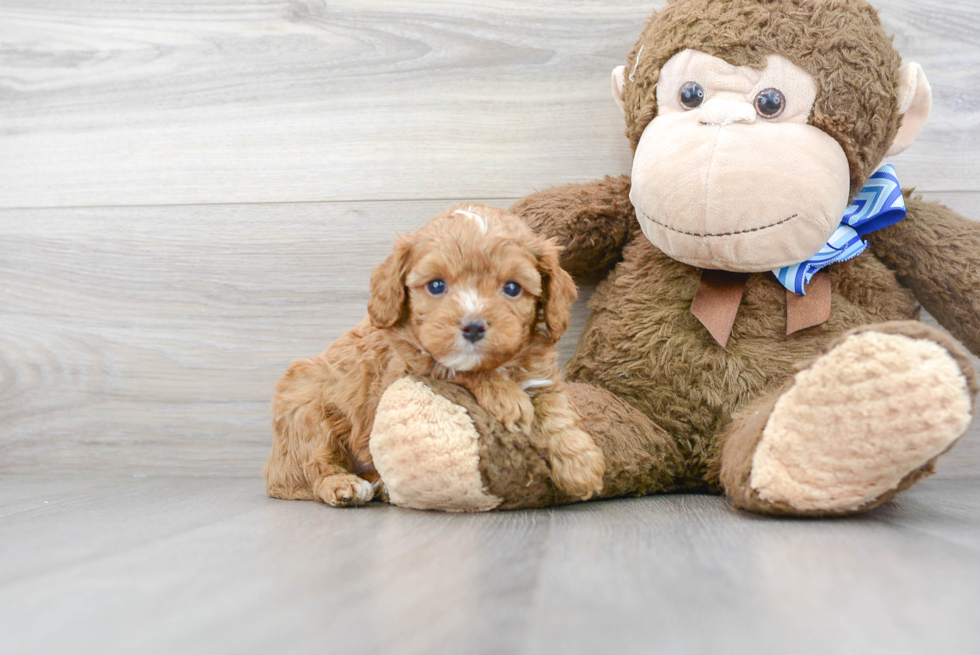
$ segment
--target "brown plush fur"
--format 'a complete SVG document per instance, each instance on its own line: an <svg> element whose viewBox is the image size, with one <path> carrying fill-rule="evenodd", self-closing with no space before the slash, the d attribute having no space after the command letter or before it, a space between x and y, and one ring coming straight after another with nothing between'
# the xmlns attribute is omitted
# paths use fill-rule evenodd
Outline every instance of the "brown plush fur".
<svg viewBox="0 0 980 655"><path fill-rule="evenodd" d="M606 467L602 491L602 496L643 495L673 488L676 473L681 469L681 457L671 437L637 410L625 404L607 391L587 385L569 384L566 390L576 408L594 432L594 439L605 457ZM517 438L486 412L472 396L456 385L429 378L414 378L466 410L480 436L478 468L485 492L504 500L496 509L532 508L566 504L579 500L554 485L547 462L546 442L534 433L527 439ZM631 435L630 439L619 438L625 433Z"/></svg>
<svg viewBox="0 0 980 655"><path fill-rule="evenodd" d="M621 259L590 299L591 316L566 374L585 427L604 451L608 465L604 496L672 490L723 490L713 467L733 416L752 402L769 397L838 336L865 325L918 318L920 300L956 335L980 333L980 282L977 265L963 266L971 258L970 246L980 238L980 225L935 204L920 216L921 201L911 200L906 221L870 236L874 249L852 260L830 267L833 295L830 321L786 337L786 292L771 273L750 274L728 349L721 349L689 311L701 271L668 258L645 239L628 211L607 216L611 225L618 226L629 219L635 225L624 233L632 235L621 250L609 239L610 252L581 254L573 251L588 247L590 233L603 223L601 209L628 206L628 182L608 179L588 185L575 185L568 190L577 201L569 203L559 187L526 198L511 208L543 235L575 235L562 254L562 259L587 257L593 261ZM952 260L935 253L928 271L906 262L902 278L876 255L896 240L903 253L915 253L908 231L923 222L931 228L920 227L914 232L957 231L958 240L932 243L931 248L951 250ZM612 487L607 480L619 473L609 452L615 448L645 453L648 459L626 487ZM640 410L648 427L610 426L604 420L610 403ZM937 280L965 278L973 281L956 293L946 285L946 296L929 292ZM663 460L659 431L669 434L679 455ZM956 344L943 342L958 361L968 361ZM598 413L589 409L600 397L607 409ZM915 257L890 253L889 261L911 260ZM980 355L980 349L966 337L972 353ZM623 194L613 202L608 196L611 189ZM591 202L583 199L590 186L595 196ZM939 308L943 304L958 310L954 313Z"/></svg>
<svg viewBox="0 0 980 655"><path fill-rule="evenodd" d="M819 93L809 122L831 136L842 146L851 167L851 192L856 193L879 164L897 132L901 120L896 95L900 58L882 28L875 10L861 0L675 0L651 17L627 60L626 71L636 70L632 82L627 82L624 91L627 133L634 150L645 127L657 116L656 89L661 67L675 54L689 48L719 57L736 66L764 67L766 55L780 54L814 77Z"/></svg>
<svg viewBox="0 0 980 655"><path fill-rule="evenodd" d="M796 372L848 331L918 318L920 302L977 356L980 351L980 225L937 205L910 198L906 220L869 236L873 249L850 261L831 266L832 306L829 321L786 337L786 292L771 273L751 273L727 349L721 348L689 312L701 271L665 256L642 235L630 202L628 176L546 190L523 199L512 207L539 234L553 238L564 247L560 262L579 280L602 280L590 302L592 315L566 372L571 394L588 430L605 453L608 465L603 496L689 489L727 490L739 506L759 512L799 513L791 507L773 506L746 494L747 467L770 408ZM626 71L637 70L624 91L627 133L634 147L657 111L655 97L659 68L674 54L688 47L718 56L735 65L761 66L767 54L782 54L815 77L819 92L810 123L838 140L849 160L852 192L860 188L880 162L900 124L896 96L900 60L880 26L875 11L859 0L676 0L651 18L628 60ZM960 363L975 398L977 389L969 359L955 342L931 334ZM929 462L900 482L900 490L933 470ZM733 476L718 476L727 451ZM892 491L867 506L884 502ZM726 438L737 441L726 451Z"/></svg>
<svg viewBox="0 0 980 655"><path fill-rule="evenodd" d="M637 238L624 249L624 260L597 289L589 305L593 312L574 359L568 364L567 379L595 384L630 402L675 437L685 463L684 477L695 485L703 479L710 456L713 438L746 399L793 374L797 362L811 359L832 336L864 323L911 318L915 313L914 301L880 262L863 256L830 269L834 301L829 322L786 338L785 290L770 273L750 274L728 349L720 348L689 310L701 271L666 257L644 238ZM861 301L878 295L878 306L869 306Z"/></svg>
<svg viewBox="0 0 980 655"><path fill-rule="evenodd" d="M556 342L567 326L568 311L577 294L570 277L558 265L558 249L550 242L534 235L520 219L495 208L469 205L454 208L399 241L390 257L373 271L369 317L316 358L294 362L277 386L272 405L275 439L265 473L269 495L291 499L313 499L339 506L370 499L370 488L362 479L377 480L368 446L378 400L391 382L409 373L447 379L471 392L481 407L510 429L522 429L541 440L556 485L573 498L587 498L601 489L604 464L600 450L578 426L578 417L564 394L557 372ZM486 327L483 336L473 343L463 337L463 326L480 322ZM517 282L523 290L514 298L501 291L507 281ZM432 293L426 286L433 279L445 280L446 292Z"/></svg>

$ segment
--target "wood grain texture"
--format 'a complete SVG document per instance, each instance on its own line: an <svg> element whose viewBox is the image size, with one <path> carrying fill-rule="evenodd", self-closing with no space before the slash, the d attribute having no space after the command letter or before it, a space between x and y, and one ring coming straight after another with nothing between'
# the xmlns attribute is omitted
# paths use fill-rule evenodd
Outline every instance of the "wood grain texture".
<svg viewBox="0 0 980 655"><path fill-rule="evenodd" d="M374 505L350 510L264 498L260 479L140 479L7 476L0 483L0 652L22 655L57 653L370 653L403 654L688 653L823 654L828 653L973 655L980 647L980 481L926 481L872 514L841 520L805 521L757 517L733 511L722 498L673 496L589 503L565 508L476 515L450 515Z"/></svg>
<svg viewBox="0 0 980 655"><path fill-rule="evenodd" d="M608 73L625 58L656 0L493 0L477 3L460 0L268 0L91 2L3 0L0 13L0 207L98 206L382 199L520 197L535 189L629 171L629 153L619 112L610 98ZM980 5L969 0L879 0L883 20L906 59L920 62L928 72L936 98L935 114L918 143L899 159L902 179L924 190L980 190Z"/></svg>
<svg viewBox="0 0 980 655"><path fill-rule="evenodd" d="M0 408L0 470L123 468L136 472L192 470L233 472L258 471L267 455L270 431L267 408L273 385L292 359L316 355L365 316L370 270L390 252L397 230L410 231L445 209L444 202L388 203L367 203L0 211L0 238L8 246L0 255L4 302L0 310L0 368L4 401Z"/></svg>
<svg viewBox="0 0 980 655"><path fill-rule="evenodd" d="M0 472L128 471L134 473L233 475L258 472L267 456L271 437L267 407L273 386L291 360L317 354L366 315L369 271L389 253L396 231L411 231L445 209L444 201L419 201L27 210L0 210L0 276L3 296L0 321ZM980 425L973 426L971 436L941 463L943 475L968 477L980 471ZM583 288L569 331L560 343L564 360L572 354L589 312L584 304L591 290ZM951 205L980 217L980 194L950 194ZM488 199L485 203L507 208L510 199Z"/></svg>

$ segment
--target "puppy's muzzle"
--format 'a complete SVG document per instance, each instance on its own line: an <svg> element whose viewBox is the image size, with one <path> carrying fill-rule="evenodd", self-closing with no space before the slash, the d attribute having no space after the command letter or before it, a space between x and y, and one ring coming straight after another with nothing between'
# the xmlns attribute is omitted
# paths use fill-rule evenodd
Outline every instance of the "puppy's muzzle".
<svg viewBox="0 0 980 655"><path fill-rule="evenodd" d="M461 329L465 339L474 344L484 338L486 331L486 324L482 321L476 321L464 324Z"/></svg>

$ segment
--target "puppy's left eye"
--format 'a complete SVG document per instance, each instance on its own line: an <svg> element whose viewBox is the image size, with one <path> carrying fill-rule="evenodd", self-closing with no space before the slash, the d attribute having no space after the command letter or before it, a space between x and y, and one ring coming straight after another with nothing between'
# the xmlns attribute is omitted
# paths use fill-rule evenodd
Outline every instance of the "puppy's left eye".
<svg viewBox="0 0 980 655"><path fill-rule="evenodd" d="M436 279L431 281L426 284L426 288L429 293L434 296L438 296L443 294L446 290L446 284L444 280L440 279Z"/></svg>
<svg viewBox="0 0 980 655"><path fill-rule="evenodd" d="M508 281L503 285L502 290L505 295L512 298L516 298L520 296L522 292L522 287L517 283L513 281Z"/></svg>

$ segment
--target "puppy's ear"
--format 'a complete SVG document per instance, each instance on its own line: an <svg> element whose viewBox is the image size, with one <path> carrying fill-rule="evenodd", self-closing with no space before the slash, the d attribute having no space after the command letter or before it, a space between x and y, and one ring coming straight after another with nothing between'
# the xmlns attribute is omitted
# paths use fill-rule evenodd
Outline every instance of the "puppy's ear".
<svg viewBox="0 0 980 655"><path fill-rule="evenodd" d="M549 240L541 240L538 258L538 267L542 275L543 291L541 300L543 307L543 318L552 342L557 342L567 329L570 309L577 297L577 289L570 275L560 266L559 259L560 247Z"/></svg>
<svg viewBox="0 0 980 655"><path fill-rule="evenodd" d="M371 276L371 293L368 305L368 314L373 325L378 328L390 328L400 321L405 314L407 297L405 285L405 278L407 274L408 262L412 247L411 235L406 235L397 242L391 255L374 269Z"/></svg>

